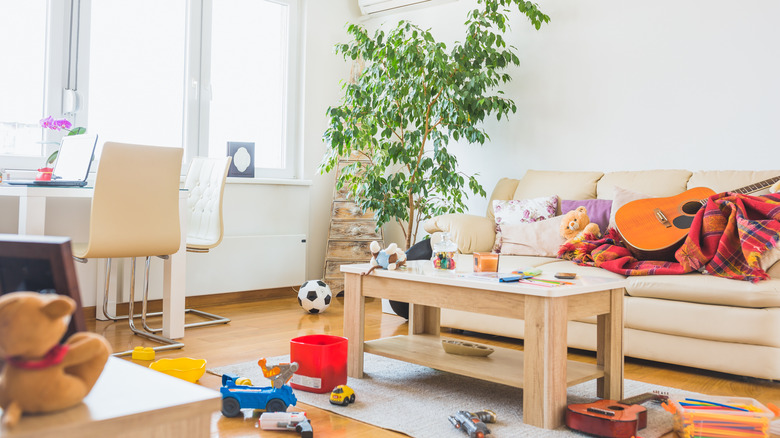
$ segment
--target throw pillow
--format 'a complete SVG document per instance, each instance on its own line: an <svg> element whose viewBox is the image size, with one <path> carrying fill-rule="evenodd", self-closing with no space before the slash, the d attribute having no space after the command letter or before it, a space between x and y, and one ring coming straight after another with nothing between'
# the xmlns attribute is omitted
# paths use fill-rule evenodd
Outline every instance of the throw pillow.
<svg viewBox="0 0 780 438"><path fill-rule="evenodd" d="M556 216L551 218L531 223L525 223L507 224L502 227L502 231L501 254L508 255L543 256L550 257L556 257L560 247L565 241L560 232L561 216Z"/></svg>
<svg viewBox="0 0 780 438"><path fill-rule="evenodd" d="M615 214L619 208L631 201L649 198L650 196L635 192L616 186L614 193L609 220L608 228L615 228Z"/></svg>
<svg viewBox="0 0 780 438"><path fill-rule="evenodd" d="M557 196L550 196L530 199L514 200L493 200L493 208L496 226L496 235L493 252L501 252L501 237L502 227L509 224L526 223L534 222L550 218L556 215L557 205L558 200Z"/></svg>
<svg viewBox="0 0 780 438"><path fill-rule="evenodd" d="M587 210L587 212L590 222L597 224L602 234L607 230L612 209L613 201L606 199L589 199L585 200L561 200L561 213L565 214L583 205Z"/></svg>

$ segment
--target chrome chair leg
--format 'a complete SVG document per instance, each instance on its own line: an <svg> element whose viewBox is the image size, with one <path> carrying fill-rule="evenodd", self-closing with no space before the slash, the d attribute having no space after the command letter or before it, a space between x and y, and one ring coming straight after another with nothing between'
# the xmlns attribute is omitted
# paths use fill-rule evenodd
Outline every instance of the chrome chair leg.
<svg viewBox="0 0 780 438"><path fill-rule="evenodd" d="M130 328L133 333L142 337L155 341L164 345L151 348L155 351L162 351L183 348L184 344L174 340L140 330L136 328L134 323L133 318L128 318L128 323ZM131 281L129 307L128 315L133 315L134 309L135 275L136 261L133 257L131 265ZM122 352L114 353L113 356L122 356L131 355L134 350L129 350ZM150 257L146 257L147 269L146 273L148 273L148 269ZM145 274L145 285L148 285L148 278ZM144 300L144 308L146 305L146 300Z"/></svg>
<svg viewBox="0 0 780 438"><path fill-rule="evenodd" d="M110 280L111 272L112 258L108 258L106 265L106 277L104 289L103 312L105 317L112 321L116 321L129 319L129 315L116 316L118 315L111 315L108 310L108 305L110 289ZM146 316L161 316L163 312L152 312ZM78 261L85 264L88 260L73 257ZM142 314L136 314L132 317L137 318L142 317Z"/></svg>
<svg viewBox="0 0 780 438"><path fill-rule="evenodd" d="M188 328L198 327L229 323L230 319L222 316L194 309L185 309L185 314L194 314L209 320L206 321L202 321L190 323L184 325L185 329ZM150 333L158 333L162 331L162 328L153 328L148 326L145 319L149 316L156 316L162 313L161 312L151 313L147 315L146 310L146 306L148 295L148 281L149 259L147 258L146 275L147 283L145 289L143 303L142 314L143 328ZM162 258L167 258L167 256L163 256Z"/></svg>

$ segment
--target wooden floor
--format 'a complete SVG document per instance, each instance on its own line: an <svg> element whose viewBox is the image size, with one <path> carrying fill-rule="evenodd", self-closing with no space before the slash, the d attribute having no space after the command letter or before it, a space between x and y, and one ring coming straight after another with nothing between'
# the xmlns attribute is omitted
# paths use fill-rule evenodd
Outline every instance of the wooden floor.
<svg viewBox="0 0 780 438"><path fill-rule="evenodd" d="M323 315L309 315L300 310L292 290L288 298L273 298L250 302L233 301L225 305L203 305L197 309L232 318L231 322L225 325L187 329L182 340L185 344L184 349L157 353L157 358L189 357L207 359L207 367L215 367L280 355L289 354L289 340L298 336L312 334L342 335L343 299L339 297ZM643 361L627 358L624 376L629 379L713 395L751 397L764 403L771 402L780 406L780 383ZM306 411L317 437L398 437L403 435L381 429L309 406L298 404L297 409ZM294 432L265 431L257 428L257 412L252 417L248 410L245 419L226 418L216 411L212 418L211 437L241 437L245 436L288 437L295 436ZM367 304L366 319L366 340L406 333L406 320L397 316L381 313L381 301L375 300ZM106 337L116 351L129 350L138 345L156 345L131 334L125 322L103 322L88 318L88 328ZM516 340L489 336L446 334L451 337L458 337L485 344L522 349L522 343ZM594 363L595 355L589 352L576 351L569 354L570 359ZM207 373L198 384L215 389L220 386L220 378ZM157 326L161 323L152 317L150 325ZM148 367L149 361L133 361ZM188 315L187 322L199 320ZM441 413L444 420L450 413ZM672 438L675 434L670 434L663 438Z"/></svg>

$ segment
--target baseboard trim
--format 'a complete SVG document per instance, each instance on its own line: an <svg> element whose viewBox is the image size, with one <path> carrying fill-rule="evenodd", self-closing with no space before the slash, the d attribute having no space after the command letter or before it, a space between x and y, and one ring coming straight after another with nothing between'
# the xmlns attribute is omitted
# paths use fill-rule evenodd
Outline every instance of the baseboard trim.
<svg viewBox="0 0 780 438"><path fill-rule="evenodd" d="M197 308L205 306L214 306L224 304L230 304L252 302L260 301L277 298L293 297L296 291L291 287L286 287L282 288L277 288L249 291L235 292L185 297L185 308ZM148 301L148 312L158 312L162 310L162 299ZM96 319L96 310L95 306L82 308L86 319ZM118 316L128 315L128 303L118 303L116 310ZM140 313L141 305L141 301L135 303L135 310L136 314Z"/></svg>

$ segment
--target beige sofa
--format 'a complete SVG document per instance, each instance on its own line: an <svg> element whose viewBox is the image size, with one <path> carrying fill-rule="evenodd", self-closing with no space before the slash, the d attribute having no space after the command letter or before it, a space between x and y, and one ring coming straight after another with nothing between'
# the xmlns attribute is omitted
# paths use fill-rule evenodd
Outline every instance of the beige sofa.
<svg viewBox="0 0 780 438"><path fill-rule="evenodd" d="M780 380L780 263L773 263L768 253L764 258L764 267L771 279L756 283L716 277L703 274L630 276L625 299L625 350L626 356L766 379ZM529 171L520 179L502 178L493 190L486 215L451 214L430 219L425 225L426 232L447 231L458 244L462 263L471 263L471 253L491 250L495 239L494 222L491 205L493 200L527 199L555 194L562 199L612 199L616 186L653 197L673 196L693 187L705 186L719 192L736 189L780 175L780 171L712 171L660 170L603 173L599 172ZM494 317L442 308L441 326L522 339L524 329L523 320ZM545 270L604 276L620 276L603 269L576 265L553 257L502 255L499 260L499 271L506 272L523 267L539 267ZM569 322L568 341L570 347L594 350L596 336L594 319ZM780 252L776 248L771 257L776 257ZM767 188L754 194L769 193Z"/></svg>

